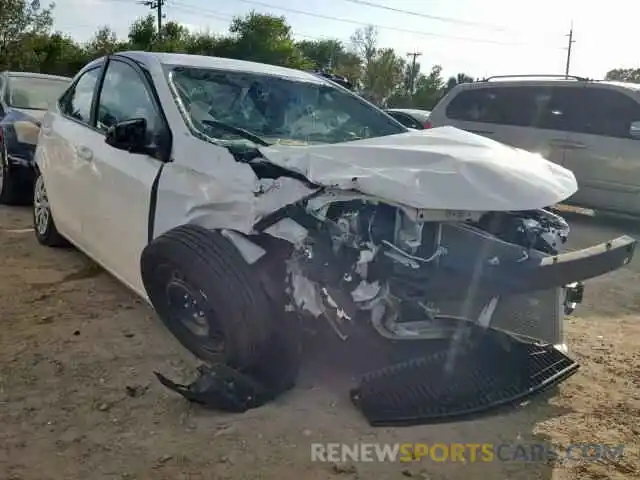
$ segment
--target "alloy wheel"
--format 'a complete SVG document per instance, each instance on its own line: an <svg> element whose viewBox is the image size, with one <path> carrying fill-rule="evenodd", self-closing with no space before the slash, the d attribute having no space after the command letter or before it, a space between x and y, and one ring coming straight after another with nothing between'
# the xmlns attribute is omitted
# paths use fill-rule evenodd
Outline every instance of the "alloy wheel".
<svg viewBox="0 0 640 480"><path fill-rule="evenodd" d="M42 174L37 179L34 188L34 214L35 226L38 234L42 236L46 235L49 225L50 213L50 209L47 194L46 192Z"/></svg>

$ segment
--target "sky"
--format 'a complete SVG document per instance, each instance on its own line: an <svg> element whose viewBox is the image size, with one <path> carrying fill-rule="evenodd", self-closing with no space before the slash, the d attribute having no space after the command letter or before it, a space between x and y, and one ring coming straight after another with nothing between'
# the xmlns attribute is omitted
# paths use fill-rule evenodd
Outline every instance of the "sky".
<svg viewBox="0 0 640 480"><path fill-rule="evenodd" d="M371 23L378 27L380 47L394 48L400 55L419 51L422 72L429 70L432 65L441 65L445 76L463 72L474 77L517 74L564 74L567 56L568 34L572 24L574 39L570 65L570 74L600 79L612 68L640 68L640 61L634 33L640 13L640 3L629 0L609 0L605 3L574 0L525 0L521 1L491 0L364 0L367 2L416 13L415 15L387 10L343 0L165 0L166 21L176 21L195 31L206 30L216 33L225 33L232 17L254 11L285 16L297 40L336 38L347 43L355 30ZM108 25L121 37L125 39L130 23L152 11L135 0L56 0L54 28L70 35L78 41L87 41L100 26Z"/></svg>

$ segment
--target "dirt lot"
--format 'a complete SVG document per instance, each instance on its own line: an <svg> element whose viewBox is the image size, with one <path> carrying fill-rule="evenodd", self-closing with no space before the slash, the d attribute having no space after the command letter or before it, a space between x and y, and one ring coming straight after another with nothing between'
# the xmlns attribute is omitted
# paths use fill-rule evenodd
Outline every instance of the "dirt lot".
<svg viewBox="0 0 640 480"><path fill-rule="evenodd" d="M538 399L509 414L471 422L398 429L371 429L351 406L343 386L336 385L328 375L303 374L296 389L273 404L236 416L197 409L159 385L151 374L155 369L177 378L189 379L194 361L165 330L149 308L75 250L52 250L38 246L30 230L30 209L0 208L0 322L0 479L218 479L229 478L328 479L445 478L574 479L638 478L640 472L639 442L640 394L640 258L628 268L589 282L585 304L566 322L572 355L582 363L581 371L561 386L558 394L549 399ZM425 461L411 464L363 463L353 466L310 462L310 442L504 442L519 440L523 442L552 442L557 445L593 442L626 445L623 459L552 466L539 463L437 463ZM586 246L621 233L620 225L574 218L573 246Z"/></svg>

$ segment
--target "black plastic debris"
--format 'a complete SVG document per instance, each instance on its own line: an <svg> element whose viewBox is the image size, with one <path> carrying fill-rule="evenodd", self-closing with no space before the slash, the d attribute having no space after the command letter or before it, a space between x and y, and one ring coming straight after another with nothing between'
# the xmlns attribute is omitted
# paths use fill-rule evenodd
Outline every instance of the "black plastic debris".
<svg viewBox="0 0 640 480"><path fill-rule="evenodd" d="M168 388L180 394L188 400L213 409L237 413L241 413L253 408L257 408L274 399L294 387L298 371L299 344L290 340L283 334L274 336L271 346L265 354L261 362L251 368L241 371L225 364L207 365L202 365L197 368L199 377L189 385L178 384L169 379L158 372L154 372L159 381Z"/></svg>
<svg viewBox="0 0 640 480"><path fill-rule="evenodd" d="M168 388L180 394L188 400L208 407L225 411L240 413L260 406L273 399L276 393L251 377L223 364L213 366L202 365L197 368L199 376L195 381L188 385L177 384L158 372L154 372L161 383Z"/></svg>
<svg viewBox="0 0 640 480"><path fill-rule="evenodd" d="M488 412L496 408L521 401L544 389L561 382L575 373L580 366L551 345L529 343L499 331L487 330L485 334L466 343L452 356L451 352L443 351L428 356L406 361L365 374L359 386L350 392L352 401L362 412L372 426L405 426L456 420L461 418Z"/></svg>

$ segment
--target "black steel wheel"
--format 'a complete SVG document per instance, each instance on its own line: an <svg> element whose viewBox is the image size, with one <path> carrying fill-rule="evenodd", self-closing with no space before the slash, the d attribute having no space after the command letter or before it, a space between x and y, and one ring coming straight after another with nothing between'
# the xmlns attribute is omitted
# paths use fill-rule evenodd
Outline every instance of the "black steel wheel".
<svg viewBox="0 0 640 480"><path fill-rule="evenodd" d="M213 363L223 363L241 370L251 369L260 363L273 341L275 328L275 315L274 308L260 281L231 242L219 232L192 225L184 225L167 232L150 243L144 250L141 257L141 270L144 286L151 302L162 321L183 346L201 359Z"/></svg>

